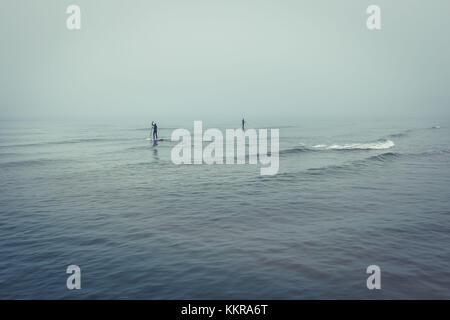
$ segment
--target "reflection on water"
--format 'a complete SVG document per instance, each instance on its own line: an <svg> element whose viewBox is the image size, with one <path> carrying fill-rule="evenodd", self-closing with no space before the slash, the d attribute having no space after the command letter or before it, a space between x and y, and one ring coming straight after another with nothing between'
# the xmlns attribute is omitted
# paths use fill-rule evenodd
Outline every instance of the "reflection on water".
<svg viewBox="0 0 450 320"><path fill-rule="evenodd" d="M158 145L159 144L155 141L154 140L153 147L153 158L157 161L159 161L158 150L158 148L156 148Z"/></svg>

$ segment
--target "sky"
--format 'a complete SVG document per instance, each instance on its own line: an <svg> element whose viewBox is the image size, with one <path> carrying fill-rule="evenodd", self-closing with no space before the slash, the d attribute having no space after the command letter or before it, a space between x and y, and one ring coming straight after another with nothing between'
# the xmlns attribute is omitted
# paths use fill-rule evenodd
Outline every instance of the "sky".
<svg viewBox="0 0 450 320"><path fill-rule="evenodd" d="M2 0L0 16L0 119L38 118L43 119L183 119L268 118L293 119L309 117L405 117L448 116L450 99L449 81L450 67L450 2L446 0L349 0L343 1L325 0L226 0L149 0L33 0ZM381 7L382 30L371 31L366 28L366 8L373 3ZM66 27L66 9L71 3L81 7L81 30L70 31Z"/></svg>

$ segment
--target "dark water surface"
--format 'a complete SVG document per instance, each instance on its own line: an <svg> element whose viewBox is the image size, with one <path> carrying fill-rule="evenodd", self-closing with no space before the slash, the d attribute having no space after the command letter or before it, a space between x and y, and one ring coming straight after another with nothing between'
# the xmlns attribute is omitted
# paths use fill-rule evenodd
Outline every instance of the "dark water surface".
<svg viewBox="0 0 450 320"><path fill-rule="evenodd" d="M450 298L450 131L444 124L415 121L401 124L381 121L370 124L358 122L282 125L270 124L280 129L280 172L274 176L261 176L256 165L173 165L169 154L175 143L167 140L154 147L144 139L148 132L141 123L128 125L89 125L11 121L0 124L0 298L56 298L223 299L384 298ZM71 264L80 265L82 274L82 291L69 291L66 287L66 267ZM380 265L382 275L382 290L370 292L366 287L366 267L372 264ZM179 124L161 125L161 136L167 138ZM187 122L181 125L190 128L193 123ZM257 126L269 127L266 122Z"/></svg>

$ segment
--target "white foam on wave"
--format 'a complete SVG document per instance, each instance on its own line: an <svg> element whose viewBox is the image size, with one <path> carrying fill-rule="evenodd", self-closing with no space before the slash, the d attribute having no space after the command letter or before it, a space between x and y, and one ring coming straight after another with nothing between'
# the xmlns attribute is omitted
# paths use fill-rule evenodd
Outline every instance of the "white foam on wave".
<svg viewBox="0 0 450 320"><path fill-rule="evenodd" d="M369 143L361 143L345 144L341 145L335 144L328 147L327 148L327 149L334 150L378 150L387 149L391 148L395 146L394 142L390 140L382 140L384 141L380 141Z"/></svg>

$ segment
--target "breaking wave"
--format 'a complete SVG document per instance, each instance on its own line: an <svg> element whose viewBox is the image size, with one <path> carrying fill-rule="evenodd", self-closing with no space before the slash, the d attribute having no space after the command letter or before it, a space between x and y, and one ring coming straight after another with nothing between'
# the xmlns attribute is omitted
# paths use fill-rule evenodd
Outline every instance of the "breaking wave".
<svg viewBox="0 0 450 320"><path fill-rule="evenodd" d="M394 142L391 140L381 140L383 141L379 141L371 143L357 143L351 144L337 145L337 144L327 147L327 149L336 150L378 150L387 149L391 148L395 146Z"/></svg>
<svg viewBox="0 0 450 320"><path fill-rule="evenodd" d="M323 144L319 144L309 147L303 145L297 146L290 148L284 149L279 151L279 155L285 155L292 154L309 152L328 151L353 150L380 150L387 149L391 148L395 146L394 142L390 140L378 140L380 141L366 143L336 144L329 145Z"/></svg>
<svg viewBox="0 0 450 320"><path fill-rule="evenodd" d="M394 142L391 140L378 140L380 141L365 143L357 143L339 144L327 145L321 144L313 146L313 148L319 149L330 150L380 150L387 149L391 148L395 146Z"/></svg>

